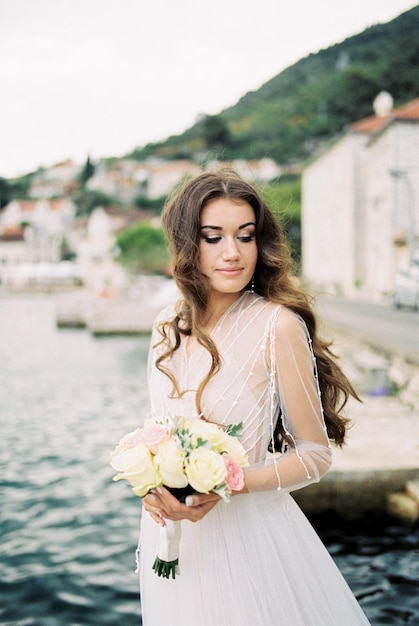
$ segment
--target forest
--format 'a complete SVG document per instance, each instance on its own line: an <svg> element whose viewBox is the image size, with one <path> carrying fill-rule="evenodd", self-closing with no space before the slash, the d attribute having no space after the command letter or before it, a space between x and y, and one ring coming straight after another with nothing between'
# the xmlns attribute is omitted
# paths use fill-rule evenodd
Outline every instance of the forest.
<svg viewBox="0 0 419 626"><path fill-rule="evenodd" d="M193 126L180 135L172 136L161 142L137 148L131 156L140 160L152 155L171 159L216 156L223 159L240 158L244 159L273 158L278 164L288 164L309 158L318 147L334 136L344 131L348 124L373 114L372 103L379 91L387 91L393 96L395 107L419 96L419 5L387 23L375 25L335 45L303 58L274 77L255 91L247 93L233 106L216 115L204 116Z"/></svg>

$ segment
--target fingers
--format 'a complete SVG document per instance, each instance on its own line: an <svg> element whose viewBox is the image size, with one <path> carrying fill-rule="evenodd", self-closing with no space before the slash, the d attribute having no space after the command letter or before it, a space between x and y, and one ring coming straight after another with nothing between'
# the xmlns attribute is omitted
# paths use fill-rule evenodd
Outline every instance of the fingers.
<svg viewBox="0 0 419 626"><path fill-rule="evenodd" d="M158 513L150 512L150 514L153 520L159 525L163 527L167 524L166 523L161 513Z"/></svg>
<svg viewBox="0 0 419 626"><path fill-rule="evenodd" d="M154 521L160 525L164 525L164 520L179 521L185 519L195 522L201 519L216 505L220 498L217 494L196 494L188 497L185 504L180 502L165 488L161 487L158 492L153 490L143 498L143 503L144 509L150 513Z"/></svg>
<svg viewBox="0 0 419 626"><path fill-rule="evenodd" d="M151 516L154 521L161 526L166 526L163 515L164 515L164 510L162 507L162 503L159 497L154 492L150 492L150 493L143 497L142 501L143 507Z"/></svg>
<svg viewBox="0 0 419 626"><path fill-rule="evenodd" d="M165 489L166 494L164 495L153 490L142 498L143 503L143 507L151 516L153 520L161 526L165 526L165 519L175 521L186 518L185 517L180 510L183 505L166 490Z"/></svg>
<svg viewBox="0 0 419 626"><path fill-rule="evenodd" d="M190 507L203 505L212 502L219 502L220 496L214 493L210 493L208 494L197 494L191 495L187 497L185 502L186 506Z"/></svg>

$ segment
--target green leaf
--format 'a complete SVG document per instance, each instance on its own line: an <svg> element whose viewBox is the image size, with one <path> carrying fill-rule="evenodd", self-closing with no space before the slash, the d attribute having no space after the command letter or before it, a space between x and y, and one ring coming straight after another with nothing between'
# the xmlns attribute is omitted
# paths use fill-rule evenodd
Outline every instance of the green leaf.
<svg viewBox="0 0 419 626"><path fill-rule="evenodd" d="M243 422L238 423L240 424L234 425L227 425L226 429L225 430L226 434L230 435L231 436L236 437L240 436L241 432L243 428Z"/></svg>
<svg viewBox="0 0 419 626"><path fill-rule="evenodd" d="M231 495L227 486L225 482L221 484L216 486L212 491L220 496L224 502L228 503L231 499Z"/></svg>

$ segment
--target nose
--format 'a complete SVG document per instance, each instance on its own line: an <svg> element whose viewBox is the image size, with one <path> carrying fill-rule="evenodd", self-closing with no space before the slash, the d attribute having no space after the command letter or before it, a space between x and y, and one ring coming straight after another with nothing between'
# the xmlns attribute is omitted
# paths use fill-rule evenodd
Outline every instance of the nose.
<svg viewBox="0 0 419 626"><path fill-rule="evenodd" d="M226 260L237 260L239 257L239 252L238 248L237 243L234 237L227 237L224 242L223 253L223 258Z"/></svg>

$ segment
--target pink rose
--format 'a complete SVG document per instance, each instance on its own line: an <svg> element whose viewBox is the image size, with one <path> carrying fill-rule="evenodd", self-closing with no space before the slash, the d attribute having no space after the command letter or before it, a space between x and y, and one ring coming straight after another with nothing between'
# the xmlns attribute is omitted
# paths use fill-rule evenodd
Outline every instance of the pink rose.
<svg viewBox="0 0 419 626"><path fill-rule="evenodd" d="M138 427L136 430L127 434L122 440L125 446L125 447L130 448L134 447L141 443L142 443L142 438L141 431Z"/></svg>
<svg viewBox="0 0 419 626"><path fill-rule="evenodd" d="M240 491L244 486L244 474L243 470L237 462L233 458L226 454L223 457L226 467L227 471L227 475L225 481L227 485L231 491Z"/></svg>
<svg viewBox="0 0 419 626"><path fill-rule="evenodd" d="M150 450L154 454L156 454L159 444L171 438L171 430L170 426L166 424L154 423L146 424L142 431L141 437L143 442Z"/></svg>

